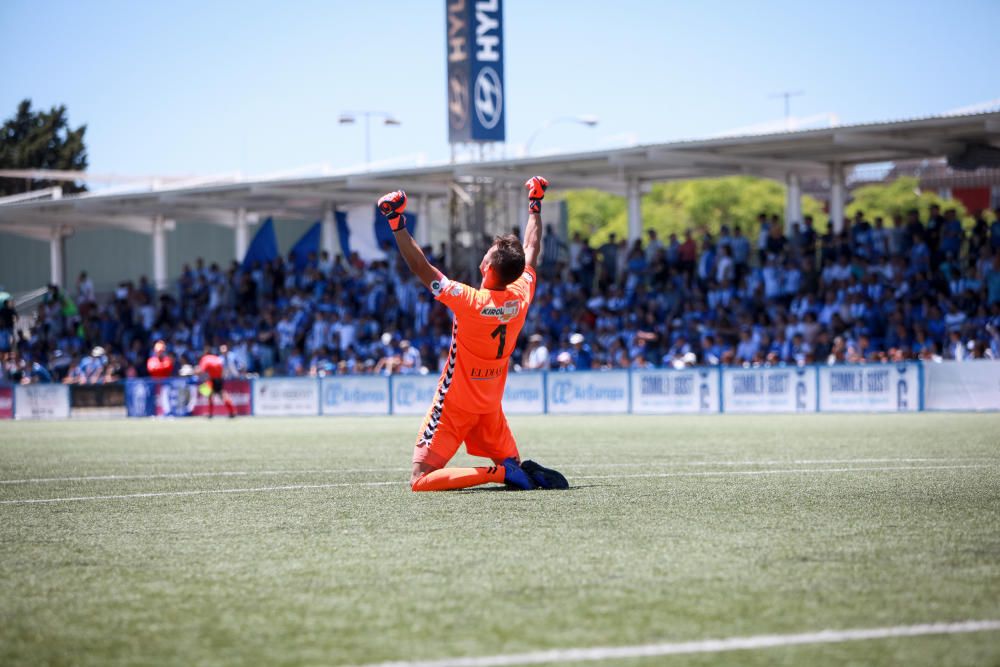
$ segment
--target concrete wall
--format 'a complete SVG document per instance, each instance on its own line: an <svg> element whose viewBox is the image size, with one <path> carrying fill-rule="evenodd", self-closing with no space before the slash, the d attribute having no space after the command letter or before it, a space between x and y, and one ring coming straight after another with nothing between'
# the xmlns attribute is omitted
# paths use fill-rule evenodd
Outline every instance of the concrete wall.
<svg viewBox="0 0 1000 667"><path fill-rule="evenodd" d="M64 288L75 294L76 281L82 271L87 271L98 292L110 291L122 279L137 277L151 266L151 240L149 235L121 229L102 229L98 230L79 230L64 240Z"/></svg>
<svg viewBox="0 0 1000 667"><path fill-rule="evenodd" d="M14 293L25 292L47 284L49 278L49 245L47 241L40 241L0 232L0 287Z"/></svg>
<svg viewBox="0 0 1000 667"><path fill-rule="evenodd" d="M73 293L80 271L87 271L98 292L110 291L122 280L137 280L143 274L152 279L152 240L151 235L110 228L98 230L79 230L64 240L65 287ZM199 256L208 264L215 262L226 268L234 258L235 246L234 231L230 228L210 223L178 222L173 230L167 232L167 271L171 284L179 276L185 263L193 264ZM0 232L0 287L15 293L27 291L46 285L50 280L49 243ZM275 220L279 249L284 255L315 221ZM260 225L250 225L249 238L253 238Z"/></svg>

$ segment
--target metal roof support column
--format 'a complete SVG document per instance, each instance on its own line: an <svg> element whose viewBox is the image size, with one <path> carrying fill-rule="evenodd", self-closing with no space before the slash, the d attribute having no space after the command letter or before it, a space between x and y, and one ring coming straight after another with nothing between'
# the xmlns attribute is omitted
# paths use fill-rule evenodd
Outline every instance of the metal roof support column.
<svg viewBox="0 0 1000 667"><path fill-rule="evenodd" d="M418 223L416 231L416 240L421 247L425 247L431 244L430 229L429 197L425 194L417 196L417 213Z"/></svg>
<svg viewBox="0 0 1000 667"><path fill-rule="evenodd" d="M845 205L845 184L844 167L839 163L832 163L830 170L830 181L831 185L829 210L830 220L830 225L835 234L839 234L843 229Z"/></svg>
<svg viewBox="0 0 1000 667"><path fill-rule="evenodd" d="M337 239L337 235L335 205L331 202L326 205L322 222L321 231L321 249L329 254L331 261L338 254L337 250L339 246Z"/></svg>
<svg viewBox="0 0 1000 667"><path fill-rule="evenodd" d="M152 221L152 252L154 285L157 291L164 291L168 288L167 275L166 221L163 216L155 216Z"/></svg>
<svg viewBox="0 0 1000 667"><path fill-rule="evenodd" d="M524 226L526 223L526 216L522 219L521 213L522 207L527 205L522 204L522 189L514 186L507 187L507 198L508 228L512 231L517 229L519 236L523 239Z"/></svg>
<svg viewBox="0 0 1000 667"><path fill-rule="evenodd" d="M234 249L236 261L242 262L247 250L249 242L249 234L247 212L245 208L238 208L235 213L234 237L235 245Z"/></svg>
<svg viewBox="0 0 1000 667"><path fill-rule="evenodd" d="M61 228L58 225L51 228L50 247L50 283L62 288L64 276L64 239Z"/></svg>
<svg viewBox="0 0 1000 667"><path fill-rule="evenodd" d="M785 236L790 238L794 223L801 223L801 186L799 174L795 172L788 172L786 176L786 183L787 187L786 196L785 219Z"/></svg>
<svg viewBox="0 0 1000 667"><path fill-rule="evenodd" d="M628 229L628 240L630 245L636 240L641 239L642 233L641 204L641 192L638 178L630 177L626 184L627 211Z"/></svg>

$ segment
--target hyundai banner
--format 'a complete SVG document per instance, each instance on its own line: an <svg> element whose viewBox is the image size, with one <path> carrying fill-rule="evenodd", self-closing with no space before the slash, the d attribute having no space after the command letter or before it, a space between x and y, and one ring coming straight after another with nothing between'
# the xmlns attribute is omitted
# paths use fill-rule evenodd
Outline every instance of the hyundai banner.
<svg viewBox="0 0 1000 667"><path fill-rule="evenodd" d="M866 366L829 366L819 368L819 406L821 411L840 412L876 411L880 412L915 411L920 410L920 368L918 364L901 363Z"/></svg>
<svg viewBox="0 0 1000 667"><path fill-rule="evenodd" d="M544 391L545 391L544 374L540 372L525 372L523 373L509 373L502 402L504 412L508 414L543 414L545 410Z"/></svg>
<svg viewBox="0 0 1000 667"><path fill-rule="evenodd" d="M744 369L723 368L722 393L722 407L725 412L742 413L771 413L814 412L816 408L816 368L811 367L787 367Z"/></svg>
<svg viewBox="0 0 1000 667"><path fill-rule="evenodd" d="M264 416L318 416L320 411L320 395L318 378L284 378L280 379L264 378L253 381L253 411L255 415Z"/></svg>
<svg viewBox="0 0 1000 667"><path fill-rule="evenodd" d="M636 370L631 373L632 412L638 414L705 413L718 413L720 409L719 398L719 372L715 367L683 370Z"/></svg>
<svg viewBox="0 0 1000 667"><path fill-rule="evenodd" d="M505 140L505 95L504 84L502 0L446 0L446 36L449 139L450 143L473 142L501 142Z"/></svg>
<svg viewBox="0 0 1000 667"><path fill-rule="evenodd" d="M389 415L390 383L388 378L383 376L335 376L321 378L321 414L326 415Z"/></svg>
<svg viewBox="0 0 1000 667"><path fill-rule="evenodd" d="M70 393L68 385L56 384L32 384L30 385L17 385L14 390L15 394L14 405L16 419L64 419L70 417Z"/></svg>
<svg viewBox="0 0 1000 667"><path fill-rule="evenodd" d="M615 414L628 412L629 404L629 373L620 372L579 371L577 372L551 372L547 374L546 381L548 412L555 414Z"/></svg>

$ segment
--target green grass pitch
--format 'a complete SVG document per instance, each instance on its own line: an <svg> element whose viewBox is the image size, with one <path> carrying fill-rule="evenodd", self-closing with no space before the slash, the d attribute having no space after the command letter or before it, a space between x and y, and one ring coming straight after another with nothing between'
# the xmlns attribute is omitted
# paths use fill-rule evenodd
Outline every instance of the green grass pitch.
<svg viewBox="0 0 1000 667"><path fill-rule="evenodd" d="M413 495L405 484L418 418L186 420L0 424L0 664L337 665L504 655L536 651L964 621L1000 619L1000 415L924 414L916 415L511 418L523 455L564 471L574 488L565 492L485 490ZM617 660L614 665L1000 665L1000 632L992 631Z"/></svg>

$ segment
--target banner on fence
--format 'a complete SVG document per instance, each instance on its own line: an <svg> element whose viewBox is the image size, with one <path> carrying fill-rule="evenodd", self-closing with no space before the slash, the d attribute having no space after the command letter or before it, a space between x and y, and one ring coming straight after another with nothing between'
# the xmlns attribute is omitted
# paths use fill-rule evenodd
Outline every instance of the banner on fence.
<svg viewBox="0 0 1000 667"><path fill-rule="evenodd" d="M118 408L123 407L125 403L124 386L117 382L95 384L75 384L69 385L71 410L91 408Z"/></svg>
<svg viewBox="0 0 1000 667"><path fill-rule="evenodd" d="M918 364L901 363L866 366L828 366L819 368L819 411L842 412L876 411L880 412L915 411L920 410L920 368Z"/></svg>
<svg viewBox="0 0 1000 667"><path fill-rule="evenodd" d="M390 410L390 383L388 378L383 376L335 376L321 378L321 415L388 415Z"/></svg>
<svg viewBox="0 0 1000 667"><path fill-rule="evenodd" d="M434 399L439 377L435 375L398 375L392 377L391 383L392 405L392 413L402 415L421 415L426 413Z"/></svg>
<svg viewBox="0 0 1000 667"><path fill-rule="evenodd" d="M190 415L197 403L198 392L196 381L188 378L172 378L167 380L135 379L126 381L126 414L130 417L165 416L177 417Z"/></svg>
<svg viewBox="0 0 1000 667"><path fill-rule="evenodd" d="M816 408L816 369L812 367L779 367L747 369L726 368L722 370L722 407L725 412L742 413L767 413L814 412Z"/></svg>
<svg viewBox="0 0 1000 667"><path fill-rule="evenodd" d="M0 420L5 419L13 419L14 415L14 387L5 385L0 387Z"/></svg>
<svg viewBox="0 0 1000 667"><path fill-rule="evenodd" d="M545 410L544 394L545 390L544 374L540 372L527 372L523 373L509 373L502 402L504 412L508 414L543 414Z"/></svg>
<svg viewBox="0 0 1000 667"><path fill-rule="evenodd" d="M636 370L631 372L631 396L632 412L638 414L702 413L716 413L720 411L719 394L718 370L713 368L700 368L681 370Z"/></svg>
<svg viewBox="0 0 1000 667"><path fill-rule="evenodd" d="M68 418L70 413L70 394L68 385L56 384L33 384L29 385L17 385L14 390L15 394L14 406L16 419L61 419Z"/></svg>
<svg viewBox="0 0 1000 667"><path fill-rule="evenodd" d="M252 388L250 380L233 380L224 380L224 389L229 394L234 406L235 414L243 416L252 414ZM199 392L193 409L191 413L192 416L207 416L209 412L209 398ZM220 397L215 398L213 410L213 415L228 415Z"/></svg>
<svg viewBox="0 0 1000 667"><path fill-rule="evenodd" d="M628 412L629 404L629 390L628 373L621 372L577 371L579 372L556 372L548 373L546 379L546 388L549 413L558 414L611 414Z"/></svg>
<svg viewBox="0 0 1000 667"><path fill-rule="evenodd" d="M264 378L253 381L253 414L263 416L317 416L320 412L320 400L319 381L314 378Z"/></svg>
<svg viewBox="0 0 1000 667"><path fill-rule="evenodd" d="M973 361L930 363L924 364L925 382L925 402L924 407L928 410L1000 410L1000 364L996 361L977 360Z"/></svg>

